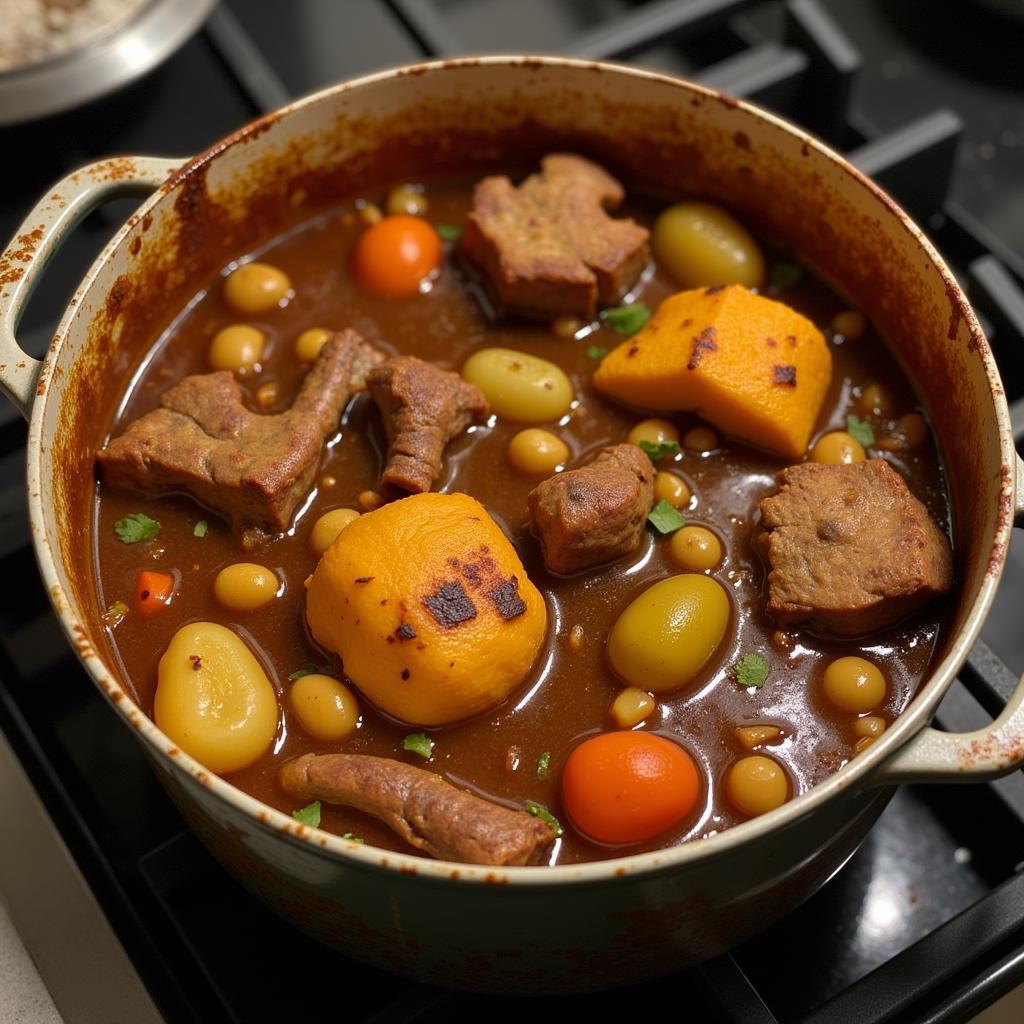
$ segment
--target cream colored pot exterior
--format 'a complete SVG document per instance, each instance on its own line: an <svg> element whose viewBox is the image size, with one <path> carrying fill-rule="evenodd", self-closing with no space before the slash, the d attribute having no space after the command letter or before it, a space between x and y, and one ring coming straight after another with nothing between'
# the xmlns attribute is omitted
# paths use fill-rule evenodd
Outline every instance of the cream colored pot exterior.
<svg viewBox="0 0 1024 1024"><path fill-rule="evenodd" d="M978 322L938 256L900 209L835 154L768 114L690 84L637 70L558 59L491 58L433 64L376 75L317 94L244 130L177 170L176 162L127 157L90 166L58 184L37 207L0 261L0 383L29 419L28 484L35 549L56 610L81 659L117 712L135 731L161 779L202 840L243 883L284 917L354 957L434 983L530 993L602 987L662 974L726 949L796 905L839 868L855 849L898 781L977 781L1011 771L1024 760L1022 689L990 730L950 737L926 726L974 640L998 583L1014 518L1021 519L1021 481L1001 386ZM241 793L175 748L133 702L103 636L90 577L89 543L93 453L103 434L96 411L124 388L150 343L209 275L288 223L347 195L397 181L521 164L554 147L588 152L637 186L669 195L691 193L721 199L764 233L784 241L867 311L899 354L939 429L956 504L955 541L961 595L951 638L921 694L880 741L825 782L776 811L713 838L660 852L576 867L489 870L376 851L309 828ZM156 190L105 249L71 302L43 365L27 357L15 345L17 318L37 275L68 230L108 195Z"/></svg>

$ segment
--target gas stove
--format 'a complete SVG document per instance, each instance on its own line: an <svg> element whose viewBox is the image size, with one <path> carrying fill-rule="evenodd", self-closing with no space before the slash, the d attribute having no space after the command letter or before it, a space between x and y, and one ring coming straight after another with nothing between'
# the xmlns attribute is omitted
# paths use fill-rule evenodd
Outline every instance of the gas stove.
<svg viewBox="0 0 1024 1024"><path fill-rule="evenodd" d="M139 1007L148 998L167 1021L227 1022L293 1018L299 1006L319 1015L328 1005L349 1020L429 1022L542 1013L627 1013L642 1000L685 1007L692 1019L767 1024L965 1021L1024 980L1024 778L1021 773L985 786L901 788L855 857L819 893L772 929L725 956L661 981L601 994L527 1003L429 988L347 961L284 925L229 878L189 832L146 765L141 749L104 703L63 639L35 570L24 500L24 427L12 407L0 406L0 646L0 728L71 856L65 868L82 879L128 959L117 972ZM10 168L0 230L8 238L44 187L84 162L115 153L189 156L255 116L316 88L378 68L436 56L486 52L548 52L629 62L682 75L770 108L817 133L895 195L930 233L977 307L1000 364L1019 442L1024 432L1024 84L1020 71L1024 24L989 4L819 0L646 0L351 0L333 5L317 0L224 0L197 36L142 82L80 109L3 132ZM939 726L959 731L977 728L999 712L1024 668L1024 632L1017 623L1024 600L1024 543L1016 542L983 636L938 712ZM90 262L132 207L120 200L93 214L65 244L26 313L19 340L33 355L44 353L60 312ZM104 1019L88 1007L71 1004L50 986L58 1009L69 1019ZM9 819L1 843L20 842ZM58 908L48 927L62 929Z"/></svg>

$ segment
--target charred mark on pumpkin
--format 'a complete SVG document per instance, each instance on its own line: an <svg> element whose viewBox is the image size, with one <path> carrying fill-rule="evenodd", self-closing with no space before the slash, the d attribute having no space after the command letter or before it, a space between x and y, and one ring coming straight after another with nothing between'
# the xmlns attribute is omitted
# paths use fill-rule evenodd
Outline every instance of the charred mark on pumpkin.
<svg viewBox="0 0 1024 1024"><path fill-rule="evenodd" d="M696 370L700 363L705 353L717 351L716 331L714 326L707 326L698 336L694 337L691 355L687 365L687 370Z"/></svg>
<svg viewBox="0 0 1024 1024"><path fill-rule="evenodd" d="M783 385L793 387L797 385L796 374L796 366L791 364L773 365L773 382L778 385Z"/></svg>
<svg viewBox="0 0 1024 1024"><path fill-rule="evenodd" d="M408 640L416 637L415 629L409 624L402 622L396 631L396 636L401 640Z"/></svg>
<svg viewBox="0 0 1024 1024"><path fill-rule="evenodd" d="M476 617L477 610L459 581L452 581L443 585L433 594L423 598L422 603L441 627L449 628Z"/></svg>
<svg viewBox="0 0 1024 1024"><path fill-rule="evenodd" d="M513 575L510 579L488 591L487 595L494 605L504 621L508 621L521 615L526 612L526 605L519 594L517 577Z"/></svg>

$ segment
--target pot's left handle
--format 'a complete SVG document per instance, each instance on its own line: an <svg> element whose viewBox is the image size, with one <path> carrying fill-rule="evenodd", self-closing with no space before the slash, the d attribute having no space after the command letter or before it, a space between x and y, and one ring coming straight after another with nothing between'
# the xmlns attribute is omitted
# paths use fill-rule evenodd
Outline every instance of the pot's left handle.
<svg viewBox="0 0 1024 1024"><path fill-rule="evenodd" d="M110 199L126 195L147 195L166 181L182 164L183 160L143 157L119 157L98 162L79 169L54 185L25 219L0 258L0 389L19 409L27 420L30 416L42 363L25 352L17 343L16 332L23 311L44 270L68 234L92 211Z"/></svg>
<svg viewBox="0 0 1024 1024"><path fill-rule="evenodd" d="M884 785L911 782L977 782L1000 777L1024 766L1024 679L1023 677L1002 712L987 728L968 733L947 733L926 726L892 757L883 763L873 778L873 782ZM1016 461L1014 527L1024 528L1024 460L1018 455Z"/></svg>

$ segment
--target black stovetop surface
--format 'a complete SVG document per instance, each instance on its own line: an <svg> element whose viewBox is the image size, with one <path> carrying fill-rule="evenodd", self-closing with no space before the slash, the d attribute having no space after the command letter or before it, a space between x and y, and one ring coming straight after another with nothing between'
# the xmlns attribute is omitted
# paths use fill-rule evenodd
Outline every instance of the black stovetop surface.
<svg viewBox="0 0 1024 1024"><path fill-rule="evenodd" d="M624 1013L661 998L699 1020L844 1022L964 1020L1024 978L1024 781L1021 774L985 786L901 788L855 857L822 891L778 925L727 956L658 982L599 995L532 1002L452 993L392 978L321 948L274 917L224 873L189 832L150 772L138 745L107 707L68 649L39 582L29 542L24 499L24 426L7 405L0 407L0 575L9 582L0 601L0 725L20 757L158 1006L169 1021L246 1021L293 1018L297 1007L368 1021L431 1021L565 1012ZM2 132L8 168L0 234L7 239L45 186L82 163L119 152L179 156L195 153L262 111L336 80L426 56L471 52L556 52L625 60L689 75L782 112L816 131L891 189L932 234L981 311L1002 368L1016 423L1024 427L1024 74L1024 24L996 14L983 3L695 0L620 3L613 0L292 0L231 0L220 7L204 30L147 79L85 108ZM1024 548L1017 543L981 644L940 710L941 725L974 729L999 708L1024 666L1024 631L1017 626L1024 590ZM69 296L93 257L133 207L119 200L88 218L63 247L30 305L18 337L31 353L42 354Z"/></svg>

